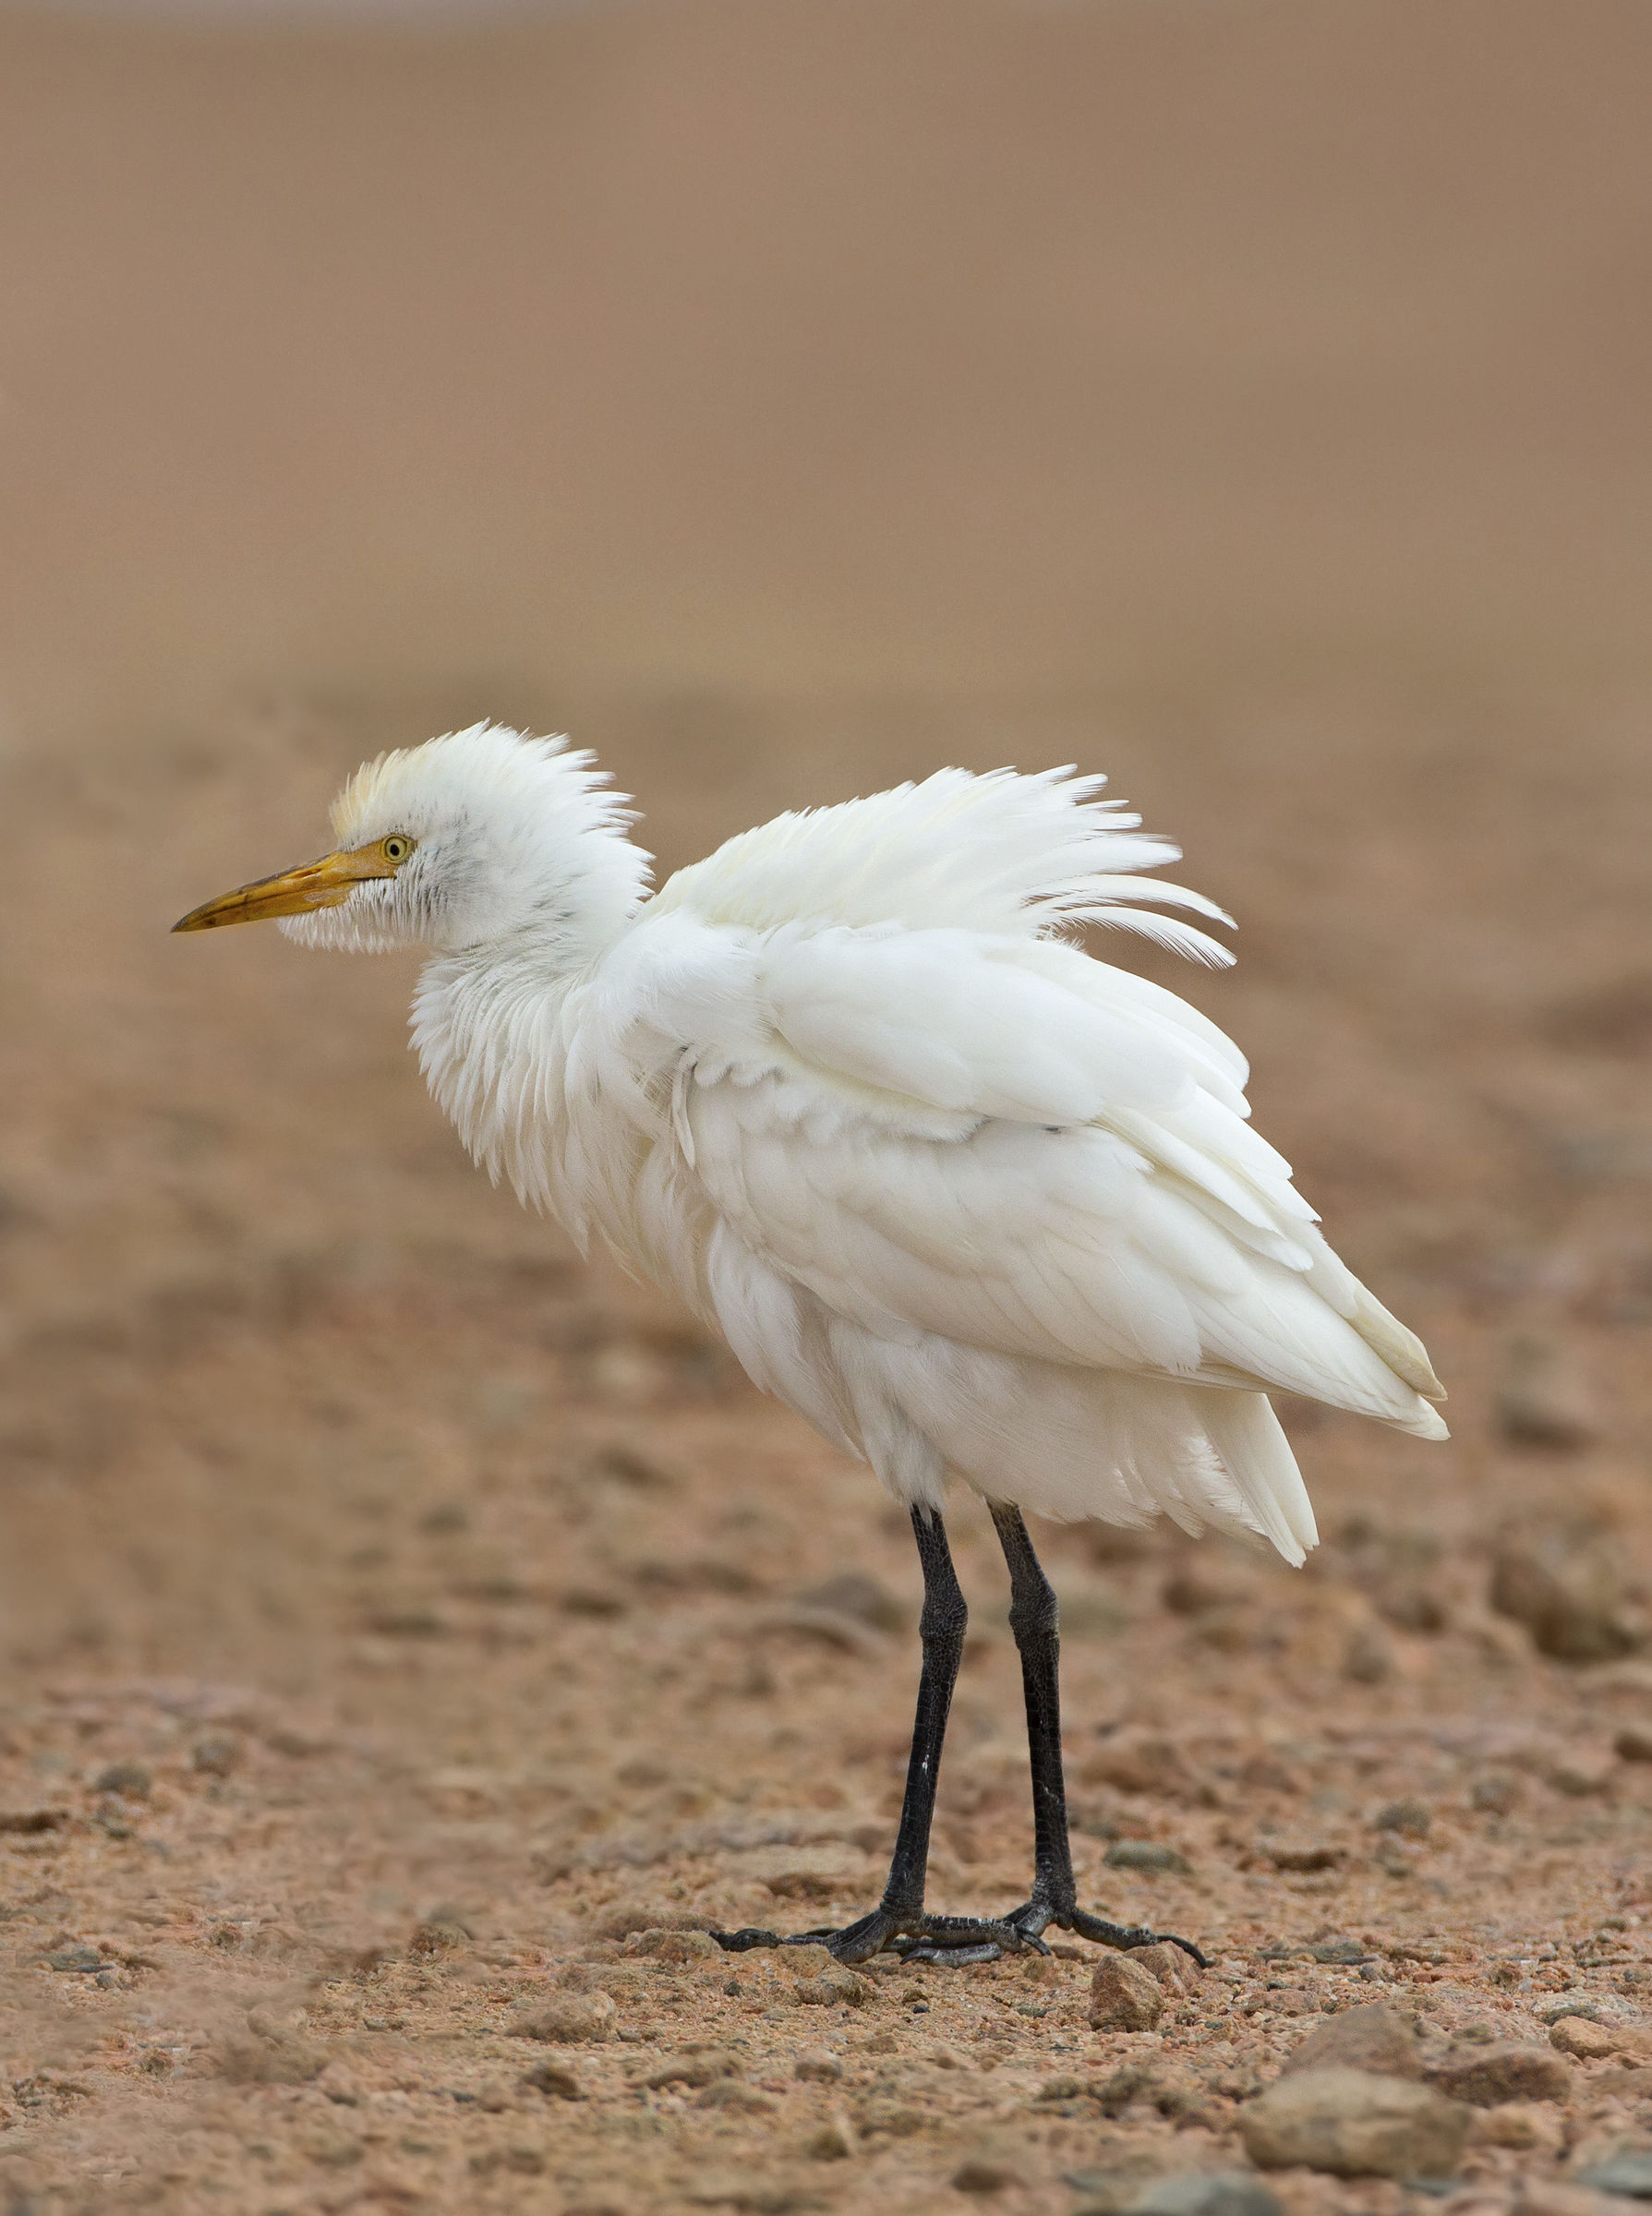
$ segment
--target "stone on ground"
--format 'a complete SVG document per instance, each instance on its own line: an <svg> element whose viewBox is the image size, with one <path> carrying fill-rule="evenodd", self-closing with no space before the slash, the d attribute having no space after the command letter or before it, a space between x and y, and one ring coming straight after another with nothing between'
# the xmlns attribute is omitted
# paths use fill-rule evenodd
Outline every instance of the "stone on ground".
<svg viewBox="0 0 1652 2216"><path fill-rule="evenodd" d="M1421 2084L1354 2068L1307 2070L1281 2079L1241 2112L1241 2129L1247 2152L1259 2168L1282 2169L1299 2165L1342 2176L1375 2175L1399 2177L1450 2175L1456 2168L1471 2116L1469 2108Z"/></svg>

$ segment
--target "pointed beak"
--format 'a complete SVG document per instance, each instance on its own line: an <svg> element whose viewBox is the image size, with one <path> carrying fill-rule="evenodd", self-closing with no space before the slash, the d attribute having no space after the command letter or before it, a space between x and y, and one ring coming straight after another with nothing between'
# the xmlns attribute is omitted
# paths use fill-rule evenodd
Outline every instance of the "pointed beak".
<svg viewBox="0 0 1652 2216"><path fill-rule="evenodd" d="M286 872L232 890L196 908L173 926L175 933L203 931L234 924L307 913L317 909L341 905L358 882L395 874L375 849L335 852Z"/></svg>

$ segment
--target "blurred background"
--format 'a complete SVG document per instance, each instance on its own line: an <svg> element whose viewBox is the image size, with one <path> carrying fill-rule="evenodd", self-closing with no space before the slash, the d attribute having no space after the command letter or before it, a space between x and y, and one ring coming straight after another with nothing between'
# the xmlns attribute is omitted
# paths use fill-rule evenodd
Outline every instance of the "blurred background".
<svg viewBox="0 0 1652 2216"><path fill-rule="evenodd" d="M1284 1716L1308 1745L1321 1702L1405 1732L1448 1710L1600 1737L1576 1676L1645 1644L1652 963L1646 955L1652 568L1652 15L1630 0L652 0L541 6L110 5L0 6L0 1606L18 1836L48 1922L86 1924L139 1882L110 1839L168 1841L177 1903L237 1893L285 1918L421 1914L452 1865L484 1905L521 1895L523 1851L681 1810L818 1790L824 1748L874 1800L898 1783L911 1571L900 1517L669 1309L487 1190L426 1101L404 1043L410 965L300 956L271 933L169 942L172 919L212 892L317 852L335 783L363 754L485 716L575 734L642 802L645 841L672 866L758 818L959 762L1104 768L1240 921L1238 970L1218 979L1112 944L1211 1010L1254 1057L1257 1112L1352 1262L1429 1339L1453 1394L1448 1451L1287 1409L1332 1543L1307 1579L1248 1568L1180 1587L1174 1543L1051 1535L1076 1626L1074 1715L1118 1719L1164 1698L1220 1738ZM1014 1734L1019 1694L989 1598L975 1732ZM992 1547L964 1514L960 1553L990 1596ZM253 1828L273 1805L304 1809L304 1847Z"/></svg>

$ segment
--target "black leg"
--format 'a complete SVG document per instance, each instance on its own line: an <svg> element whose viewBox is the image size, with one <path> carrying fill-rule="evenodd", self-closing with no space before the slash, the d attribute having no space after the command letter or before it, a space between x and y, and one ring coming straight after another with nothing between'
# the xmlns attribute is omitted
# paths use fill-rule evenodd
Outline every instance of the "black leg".
<svg viewBox="0 0 1652 2216"><path fill-rule="evenodd" d="M730 1952L778 1944L826 1944L838 1960L862 1961L887 1946L906 1956L958 1962L990 1959L1025 1945L1044 1952L1034 1933L1020 1934L997 1920L930 1916L923 1911L930 1836L945 1735L969 1615L939 1512L913 1509L911 1521L924 1579L924 1601L920 1624L922 1663L901 1815L885 1892L879 1909L842 1931L814 1930L781 1943L774 1933L754 1929L711 1934Z"/></svg>
<svg viewBox="0 0 1652 2216"><path fill-rule="evenodd" d="M933 1916L923 1909L930 1835L945 1735L968 1616L939 1513L913 1510L912 1523L923 1572L925 1597L920 1626L923 1657L900 1823L880 1908L842 1930L817 1929L787 1936L754 1927L709 1934L729 1952L787 1945L826 1945L840 1962L858 1963L886 1948L906 1957L961 1965L1023 1950L1048 1953L1041 1934L1053 1925L1117 1949L1152 1944L1161 1936L1148 1928L1119 1925L1079 1909L1070 1856L1060 1740L1056 1596L1041 1570L1019 1510L994 1505L992 1511L1011 1575L1010 1620L1022 1662L1034 1806L1035 1874L1030 1900L1002 1919ZM1165 1934L1202 1966L1205 1958L1189 1942Z"/></svg>
<svg viewBox="0 0 1652 2216"><path fill-rule="evenodd" d="M993 1504L991 1511L1009 1572L1011 1589L1009 1621L1021 1659L1028 1729L1034 1823L1034 1877L1030 1899L1007 1919L1028 1937L1038 1938L1052 1923L1100 1943L1121 1948L1151 1944L1160 1935L1143 1927L1120 1926L1078 1909L1071 1860L1061 1747L1057 1598L1038 1561L1020 1512L1014 1505ZM1171 1939L1202 1965L1204 1957L1188 1941Z"/></svg>

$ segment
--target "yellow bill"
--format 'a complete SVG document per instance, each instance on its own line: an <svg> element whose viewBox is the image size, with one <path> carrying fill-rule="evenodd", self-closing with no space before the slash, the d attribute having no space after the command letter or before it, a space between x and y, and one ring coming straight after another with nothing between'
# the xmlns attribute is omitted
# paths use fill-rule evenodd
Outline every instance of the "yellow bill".
<svg viewBox="0 0 1652 2216"><path fill-rule="evenodd" d="M172 927L175 932L190 932L305 913L344 903L356 883L394 875L412 842L390 838L358 849L334 852L298 867L226 892L193 909Z"/></svg>

